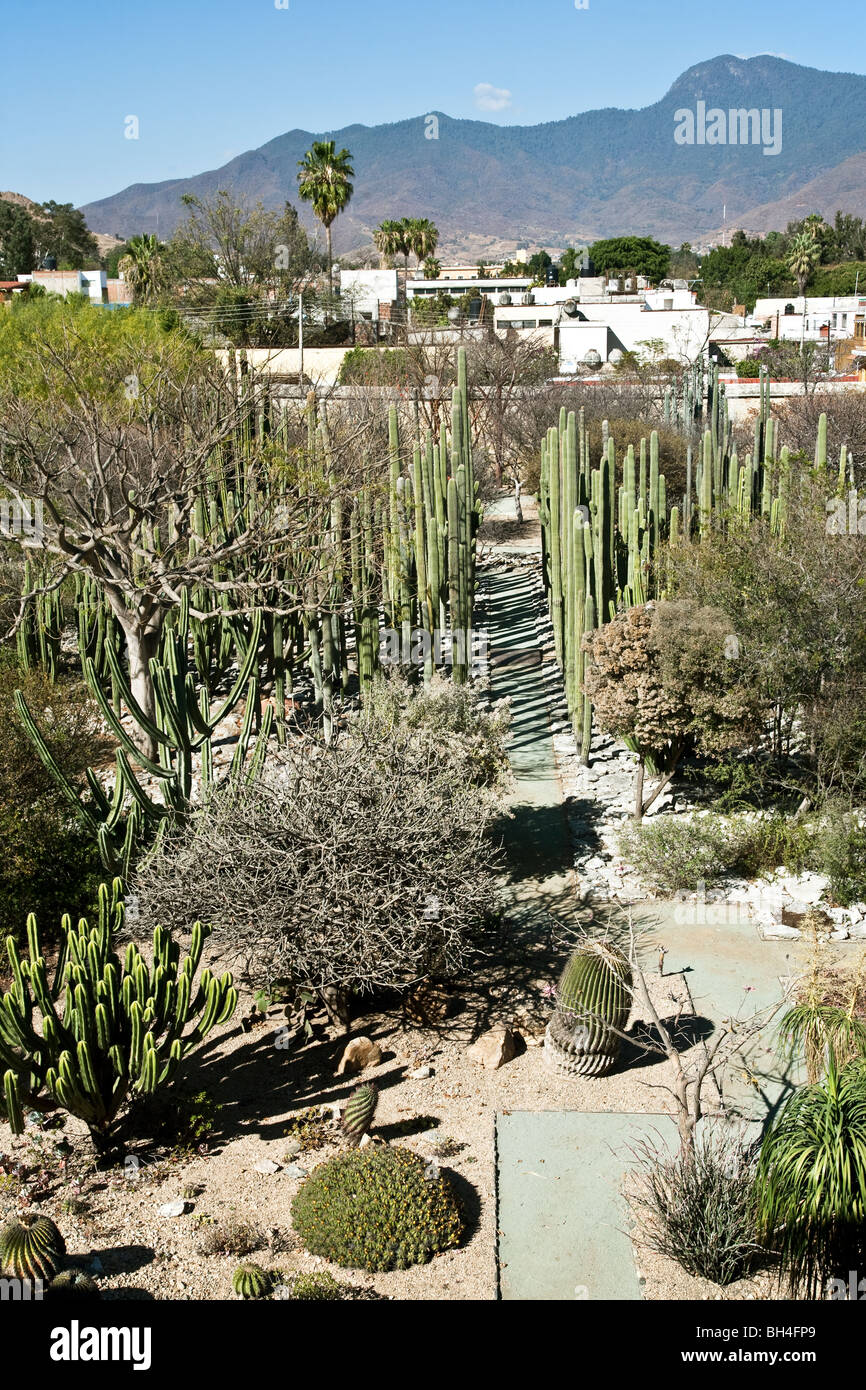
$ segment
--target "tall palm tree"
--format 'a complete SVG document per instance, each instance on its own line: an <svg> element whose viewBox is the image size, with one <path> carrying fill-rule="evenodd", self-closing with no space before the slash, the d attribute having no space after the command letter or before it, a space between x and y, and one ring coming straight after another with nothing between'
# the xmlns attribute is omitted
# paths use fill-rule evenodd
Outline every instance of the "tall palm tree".
<svg viewBox="0 0 866 1390"><path fill-rule="evenodd" d="M136 302L147 302L154 298L160 288L162 267L161 254L161 246L155 234L144 234L131 237L127 243L126 253L118 262L118 272L130 286Z"/></svg>
<svg viewBox="0 0 866 1390"><path fill-rule="evenodd" d="M329 291L332 291L332 223L345 208L352 197L354 172L350 152L344 148L337 153L334 141L316 141L298 164L299 197L311 204L315 215L326 230Z"/></svg>
<svg viewBox="0 0 866 1390"><path fill-rule="evenodd" d="M795 239L791 247L787 263L789 269L796 278L800 297L804 294L806 285L818 261L820 252L815 237L808 232L801 232Z"/></svg>
<svg viewBox="0 0 866 1390"><path fill-rule="evenodd" d="M429 219L423 218L409 219L410 224L412 249L417 257L419 263L433 257L438 246L439 234L437 227Z"/></svg>
<svg viewBox="0 0 866 1390"><path fill-rule="evenodd" d="M373 240L377 249L386 262L392 262L395 256L402 251L403 243L403 229L401 223L390 219L382 222L373 232Z"/></svg>

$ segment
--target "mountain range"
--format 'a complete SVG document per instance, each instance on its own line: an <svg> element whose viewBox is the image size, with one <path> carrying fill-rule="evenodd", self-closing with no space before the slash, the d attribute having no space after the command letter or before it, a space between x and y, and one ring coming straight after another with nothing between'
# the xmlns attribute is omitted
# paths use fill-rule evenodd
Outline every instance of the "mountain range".
<svg viewBox="0 0 866 1390"><path fill-rule="evenodd" d="M831 221L837 209L866 214L866 76L812 69L768 54L745 59L726 54L687 69L656 103L638 110L609 107L534 126L501 125L433 112L378 126L353 125L328 133L291 130L215 169L179 180L134 185L81 209L93 231L123 236L158 230L165 238L183 217L182 193L206 197L223 188L272 208L293 201L308 229L316 225L310 209L297 197L297 164L314 139L332 139L353 154L355 195L334 226L335 249L344 252L370 244L372 230L384 217L427 216L439 226L443 251L473 256L522 244L555 249L618 234L650 235L673 245L717 241L721 227L765 231L816 210ZM678 144L673 137L681 112L699 110L699 102L710 117L714 108L781 112L779 152L766 154L762 143Z"/></svg>

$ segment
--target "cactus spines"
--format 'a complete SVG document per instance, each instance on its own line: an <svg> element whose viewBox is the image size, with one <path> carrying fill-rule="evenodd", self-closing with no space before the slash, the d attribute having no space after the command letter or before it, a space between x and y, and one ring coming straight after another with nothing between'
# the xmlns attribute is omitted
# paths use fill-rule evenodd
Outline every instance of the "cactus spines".
<svg viewBox="0 0 866 1390"><path fill-rule="evenodd" d="M587 940L579 945L568 960L559 981L556 1007L545 1034L544 1051L545 1062L557 1073L567 1075L603 1075L614 1067L621 1045L619 1034L625 1027L631 1006L632 974L628 959L619 948L604 940Z"/></svg>
<svg viewBox="0 0 866 1390"><path fill-rule="evenodd" d="M0 1271L7 1276L13 1276L19 1279L37 1279L50 1280L60 1269L66 1250L64 1239L57 1226L49 1217L35 1213L25 1213L8 1221L0 1231Z"/></svg>
<svg viewBox="0 0 866 1390"><path fill-rule="evenodd" d="M232 1286L234 1293L245 1300L261 1299L267 1297L272 1288L272 1280L270 1274L254 1263L248 1262L242 1264L236 1268L232 1276Z"/></svg>
<svg viewBox="0 0 866 1390"><path fill-rule="evenodd" d="M368 1082L356 1088L350 1096L343 1114L342 1125L343 1131L350 1145L356 1146L370 1129L378 1101L378 1091L374 1083Z"/></svg>
<svg viewBox="0 0 866 1390"><path fill-rule="evenodd" d="M44 1298L50 1299L99 1300L102 1296L96 1281L83 1271L77 1270L67 1270L55 1276L45 1291Z"/></svg>

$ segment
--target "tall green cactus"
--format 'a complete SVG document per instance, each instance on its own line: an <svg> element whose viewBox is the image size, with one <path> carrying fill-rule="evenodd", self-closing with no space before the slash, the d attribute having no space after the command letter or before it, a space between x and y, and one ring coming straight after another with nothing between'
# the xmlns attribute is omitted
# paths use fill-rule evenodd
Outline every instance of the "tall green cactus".
<svg viewBox="0 0 866 1390"><path fill-rule="evenodd" d="M623 952L609 942L588 940L579 945L569 959L561 975L557 991L556 1007L545 1034L544 1053L545 1061L556 1073L568 1075L603 1075L615 1065L621 1047L620 1033L624 1030L631 1007L632 975L630 964Z"/></svg>
<svg viewBox="0 0 866 1390"><path fill-rule="evenodd" d="M44 1089L72 1115L87 1123L97 1153L104 1154L113 1143L118 1114L130 1096L152 1093L174 1075L183 1059L217 1025L227 1022L236 1007L237 995L230 973L217 979L205 968L195 989L194 982L209 929L194 925L189 951L181 965L180 948L160 926L154 930L152 962L146 963L137 946L129 944L122 961L113 949L113 938L123 925L122 883L116 879L111 888L100 886L98 925L91 929L83 918L75 927L67 915L62 922L62 950L50 985L33 915L27 921L28 955L22 958L12 937L6 938L13 983L0 998L0 1067L3 1071L5 1111L14 1133L23 1131L22 1105L36 1101ZM33 1018L34 1006L40 1013L38 1025Z"/></svg>

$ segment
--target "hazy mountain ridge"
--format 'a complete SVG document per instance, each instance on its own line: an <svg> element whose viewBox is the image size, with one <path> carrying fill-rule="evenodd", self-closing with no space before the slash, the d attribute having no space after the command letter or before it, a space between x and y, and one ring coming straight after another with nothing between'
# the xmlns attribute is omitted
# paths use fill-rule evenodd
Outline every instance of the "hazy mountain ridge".
<svg viewBox="0 0 866 1390"><path fill-rule="evenodd" d="M639 110L601 109L534 126L504 126L437 113L439 139L425 139L425 114L383 126L352 125L325 135L353 151L356 196L335 225L335 244L340 251L367 242L374 226L386 216L429 215L440 228L444 245L456 249L464 239L483 236L553 245L627 232L653 235L672 243L700 240L722 225L722 207L727 205L727 224L764 230L788 221L787 209L803 201L832 219L837 207L864 214L866 182L853 175L851 161L866 153L861 115L866 105L866 76L825 72L768 56L746 59L724 55L686 70L657 103ZM317 134L295 128L215 169L188 178L131 187L82 208L91 228L124 236L149 230L168 235L183 217L182 192L206 196L224 187L271 206L293 201L308 227L315 226L310 210L297 199L296 164ZM760 146L680 146L673 141L675 111L694 107L699 99L725 110L743 107L782 111L782 147L777 156L766 156Z"/></svg>

